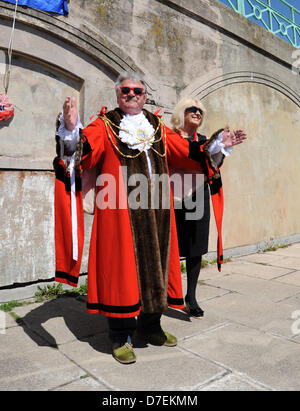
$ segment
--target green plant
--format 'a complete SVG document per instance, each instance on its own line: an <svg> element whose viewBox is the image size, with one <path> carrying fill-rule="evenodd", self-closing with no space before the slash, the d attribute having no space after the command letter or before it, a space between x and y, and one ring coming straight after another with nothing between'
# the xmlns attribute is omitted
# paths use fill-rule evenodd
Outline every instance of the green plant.
<svg viewBox="0 0 300 411"><path fill-rule="evenodd" d="M181 261L180 265L181 267L181 272L183 275L186 271L186 266L185 262Z"/></svg>
<svg viewBox="0 0 300 411"><path fill-rule="evenodd" d="M204 259L202 259L201 264L201 268L205 268L209 263L210 262Z"/></svg>
<svg viewBox="0 0 300 411"><path fill-rule="evenodd" d="M62 285L60 282L59 284L55 284L51 285L49 284L43 288L39 286L37 288L38 290L35 294L36 298L37 296L37 301L41 301L43 299L47 299L56 298L60 296L65 292L62 287Z"/></svg>
<svg viewBox="0 0 300 411"><path fill-rule="evenodd" d="M14 312L12 311L9 313L13 319L17 322L21 321L20 320L20 316Z"/></svg>
<svg viewBox="0 0 300 411"><path fill-rule="evenodd" d="M42 288L43 287L37 286L38 290L35 294L36 300L36 302L40 302L44 300L45 299L52 299L57 298L63 296L72 297L80 295L83 295L87 293L87 282L86 280L85 284L81 284L79 288L75 288L75 287L70 290L64 290L61 283L58 284L48 285Z"/></svg>
<svg viewBox="0 0 300 411"><path fill-rule="evenodd" d="M210 264L213 265L217 263L217 259L212 260L210 261L202 259L201 266L201 268L204 268ZM225 258L223 261L223 263L231 262L233 260L230 258Z"/></svg>
<svg viewBox="0 0 300 411"><path fill-rule="evenodd" d="M13 308L18 307L24 305L24 303L16 301L9 301L11 302L3 303L0 307L0 309L3 311L8 312L12 311Z"/></svg>
<svg viewBox="0 0 300 411"><path fill-rule="evenodd" d="M81 295L87 294L87 282L86 280L85 284L80 285L80 286L77 290L77 288L72 289L75 290L73 291Z"/></svg>
<svg viewBox="0 0 300 411"><path fill-rule="evenodd" d="M262 252L275 251L280 248L284 248L288 247L288 245L282 244L276 244L278 245L270 246L262 250Z"/></svg>

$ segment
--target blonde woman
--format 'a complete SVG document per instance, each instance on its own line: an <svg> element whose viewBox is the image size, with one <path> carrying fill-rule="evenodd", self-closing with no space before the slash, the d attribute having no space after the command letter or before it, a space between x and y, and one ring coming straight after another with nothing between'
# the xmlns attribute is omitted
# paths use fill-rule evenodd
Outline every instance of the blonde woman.
<svg viewBox="0 0 300 411"><path fill-rule="evenodd" d="M204 190L204 208L204 212L202 218L191 220L186 219L186 213L192 210L185 207L186 202L176 203L175 212L180 256L186 258L187 281L187 292L185 298L186 309L192 317L201 318L205 312L198 305L196 297L196 289L201 267L202 255L206 254L208 250L209 229L210 217L210 197L206 175L204 178L204 186L198 188ZM171 119L173 130L183 138L203 144L207 141L207 137L198 132L204 121L207 114L204 106L201 101L194 97L186 97L178 102ZM247 137L243 130L230 131L227 125L218 135L210 145L209 150L212 156L218 157L218 167L222 164L224 157L230 155L233 146L244 141ZM197 187L193 186L191 198L194 203L197 197L196 191ZM182 173L182 170L171 169L169 174L178 173ZM191 170L184 170L185 173L195 173Z"/></svg>

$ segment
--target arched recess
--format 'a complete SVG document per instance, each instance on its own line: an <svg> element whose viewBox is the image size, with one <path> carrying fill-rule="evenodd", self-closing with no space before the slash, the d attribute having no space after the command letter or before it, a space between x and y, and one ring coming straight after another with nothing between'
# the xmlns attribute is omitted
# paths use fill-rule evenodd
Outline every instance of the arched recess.
<svg viewBox="0 0 300 411"><path fill-rule="evenodd" d="M87 55L89 55L106 67L108 67L110 71L116 75L123 70L142 71L134 63L130 57L98 32L87 33L82 31L62 20L48 14L33 9L19 8L16 20L16 29L20 29L25 31L29 31L31 35L45 38L49 41L56 42L60 40L64 43L64 47L68 44ZM1 24L8 26L10 28L13 16L13 6L9 4L1 4L0 13L0 17L4 19ZM49 62L55 60L55 56L52 56L54 60L48 55ZM36 53L43 52L40 48L33 51ZM18 40L16 34L15 41ZM36 34L35 30L39 31ZM52 39L47 36L52 36ZM26 47L25 41L23 44ZM29 51L32 52L32 47Z"/></svg>
<svg viewBox="0 0 300 411"><path fill-rule="evenodd" d="M8 123L2 125L1 135L5 134L5 139L0 140L0 168L43 169L52 169L52 160L55 153L53 141L55 119L62 106L65 96L72 95L76 97L83 123L88 123L91 116L99 111L102 105L114 107L116 103L113 84L119 73L125 70L144 73L125 52L98 32L84 32L62 20L32 9L18 8L14 37L12 67L9 89L9 94L15 106L15 118ZM4 2L0 9L1 28L0 49L3 57L7 52L8 40L10 36L14 6ZM155 104L152 95L156 88L147 77L146 82L150 92L149 104ZM4 65L2 64L0 72L0 81L2 86L4 75Z"/></svg>
<svg viewBox="0 0 300 411"><path fill-rule="evenodd" d="M67 95L74 95L77 99L82 122L87 124L91 115L97 113L103 104L112 108L116 104L114 88L114 81L119 73L124 70L144 73L126 53L99 33L91 30L84 32L70 25L66 21L32 9L20 8L17 15L13 49L12 69L8 93L15 107L15 116L10 122L0 127L0 185L3 195L1 203L6 212L1 215L0 222L1 242L4 246L1 251L0 288L16 283L24 284L42 279L54 278L54 228L53 207L54 179L52 163L55 153L55 120ZM14 6L7 3L1 3L0 12L0 53L5 56L11 31ZM86 242L81 270L86 273L88 255L87 248L90 236L91 216L85 216L87 221L85 233ZM0 64L0 84L3 84L4 64ZM153 84L146 78L150 94L156 90Z"/></svg>
<svg viewBox="0 0 300 411"><path fill-rule="evenodd" d="M276 77L260 73L242 71L218 76L209 80L194 82L190 88L183 91L181 95L193 95L202 100L207 109L208 113L202 132L208 136L227 123L233 128L242 128L248 132L248 140L240 146L235 147L230 158L226 159L222 168L222 172L225 203L223 232L224 248L228 249L284 239L288 239L300 232L300 222L298 215L300 196L299 186L300 160L299 156L300 148L300 96ZM210 251L216 250L216 232L213 218L211 222Z"/></svg>
<svg viewBox="0 0 300 411"><path fill-rule="evenodd" d="M193 82L180 94L185 95L190 94L202 99L209 95L211 93L229 85L237 83L255 83L264 85L276 89L290 99L297 105L300 107L300 95L279 79L268 74L254 71L236 71L224 74L220 74L213 77L204 79L200 78L195 82Z"/></svg>

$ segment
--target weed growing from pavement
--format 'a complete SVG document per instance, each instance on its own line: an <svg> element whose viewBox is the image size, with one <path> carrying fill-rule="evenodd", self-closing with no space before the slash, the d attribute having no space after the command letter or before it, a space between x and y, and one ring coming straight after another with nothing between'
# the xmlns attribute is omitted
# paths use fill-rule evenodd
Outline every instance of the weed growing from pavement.
<svg viewBox="0 0 300 411"><path fill-rule="evenodd" d="M46 299L51 299L61 297L61 296L76 297L87 293L87 281L84 285L83 283L79 288L73 288L70 290L64 290L61 283L58 284L48 285L47 286L42 288L43 287L38 286L38 290L35 294L36 300L36 302L40 302Z"/></svg>
<svg viewBox="0 0 300 411"><path fill-rule="evenodd" d="M204 268L208 266L208 265L212 265L217 264L217 259L212 260L210 261L203 259L202 258L201 264L201 268ZM181 273L184 274L186 273L186 264L185 260L181 260ZM233 260L230 258L225 258L223 261L223 263L231 262Z"/></svg>
<svg viewBox="0 0 300 411"><path fill-rule="evenodd" d="M4 303L0 305L0 310L5 312L9 312L11 316L17 320L18 316L13 311L14 308L30 304L37 302L41 302L45 300L58 298L63 296L70 297L77 297L80 295L85 295L87 292L87 281L86 283L77 288L73 288L69 290L64 290L61 283L58 284L48 285L44 287L37 286L38 291L35 294L35 299L28 300L24 301L12 301Z"/></svg>
<svg viewBox="0 0 300 411"><path fill-rule="evenodd" d="M13 308L25 305L25 304L29 304L29 302L25 302L11 301L10 302L4 303L0 306L0 309L5 312L9 312L12 311Z"/></svg>
<svg viewBox="0 0 300 411"><path fill-rule="evenodd" d="M282 248L287 248L288 246L289 245L281 244L276 244L278 245L270 246L262 250L262 252L276 251L277 249Z"/></svg>
<svg viewBox="0 0 300 411"><path fill-rule="evenodd" d="M204 260L202 260L201 264L201 268L204 268L210 264L211 265L217 264L217 259L215 259L210 261ZM223 264L229 262L233 261L232 260L231 258L226 258L223 260Z"/></svg>

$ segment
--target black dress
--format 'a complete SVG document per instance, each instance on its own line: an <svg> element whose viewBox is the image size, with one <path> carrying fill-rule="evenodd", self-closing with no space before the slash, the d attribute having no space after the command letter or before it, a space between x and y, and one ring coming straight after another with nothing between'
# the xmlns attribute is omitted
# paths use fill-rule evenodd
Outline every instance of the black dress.
<svg viewBox="0 0 300 411"><path fill-rule="evenodd" d="M194 210L186 209L184 202L181 203L182 207L175 209L175 213L179 248L180 257L197 257L207 253L208 249L210 214L210 197L208 183L205 183L204 188L204 212L202 218L195 220L186 220L186 212L190 213ZM197 133L198 142L202 144L206 141L206 136ZM202 196L196 196L196 191L192 195L192 201L193 201ZM202 190L203 186L198 189ZM193 136L189 139L193 140Z"/></svg>

